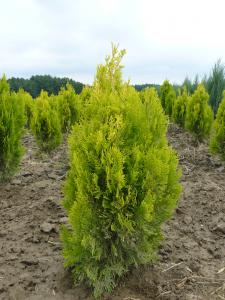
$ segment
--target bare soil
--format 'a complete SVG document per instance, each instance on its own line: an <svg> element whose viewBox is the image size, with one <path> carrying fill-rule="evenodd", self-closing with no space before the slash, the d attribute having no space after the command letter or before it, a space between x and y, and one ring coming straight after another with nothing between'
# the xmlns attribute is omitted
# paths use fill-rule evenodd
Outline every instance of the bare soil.
<svg viewBox="0 0 225 300"><path fill-rule="evenodd" d="M183 174L182 181L183 193L173 218L164 225L165 238L159 250L159 259L153 266L141 267L130 271L111 295L104 294L103 300L141 300L145 299L190 300L201 300L225 299L225 166L218 158L210 156L206 143L197 143L193 137L175 125L171 125L168 134L171 145L177 150ZM66 300L75 300L82 299L93 300L90 289L82 285L74 287L69 270L64 269L61 254L61 247L58 235L60 225L66 222L66 216L60 204L62 185L68 168L66 148L65 143L56 151L49 156L40 153L32 137L28 134L24 139L24 144L27 149L17 175L8 183L0 185L0 300L21 300L25 299L38 300L49 299Z"/></svg>

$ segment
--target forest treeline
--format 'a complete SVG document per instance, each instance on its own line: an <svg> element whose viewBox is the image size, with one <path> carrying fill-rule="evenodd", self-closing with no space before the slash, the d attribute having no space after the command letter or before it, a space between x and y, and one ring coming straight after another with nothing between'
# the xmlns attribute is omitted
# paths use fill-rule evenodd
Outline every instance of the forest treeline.
<svg viewBox="0 0 225 300"><path fill-rule="evenodd" d="M84 86L84 84L65 77L64 78L54 77L53 77L49 75L36 75L29 78L30 79L18 78L13 77L9 79L8 78L8 82L12 91L17 92L18 92L20 88L27 92L34 98L38 97L40 94L41 90L44 90L50 94L52 94L57 95L62 87L65 87L67 83L68 83L73 86L74 89L77 94L80 94Z"/></svg>
<svg viewBox="0 0 225 300"><path fill-rule="evenodd" d="M11 77L8 81L11 91L18 92L21 88L28 93L34 98L39 97L41 90L45 90L48 94L52 94L57 95L62 87L66 87L67 82L68 83L73 86L74 89L77 94L80 94L82 90L85 85L83 83L72 80L74 79L65 78L53 77L49 75L35 75L28 79ZM197 74L193 80L187 77L186 77L181 85L173 84L173 88L175 89L177 95L179 95L179 91L185 86L189 94L193 94L199 84L202 83L205 87L209 95L209 102L215 114L217 111L220 103L222 99L223 93L225 89L225 66L219 59L214 65L209 75L205 75L201 80ZM141 91L148 87L150 88L152 87L156 89L159 94L161 85L157 84L145 83L147 84L137 84L133 85L136 90L140 92Z"/></svg>

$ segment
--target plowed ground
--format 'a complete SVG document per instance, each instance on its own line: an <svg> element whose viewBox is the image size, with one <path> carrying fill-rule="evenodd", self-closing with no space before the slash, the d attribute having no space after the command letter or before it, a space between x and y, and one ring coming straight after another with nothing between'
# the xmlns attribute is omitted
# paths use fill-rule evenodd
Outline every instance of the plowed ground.
<svg viewBox="0 0 225 300"><path fill-rule="evenodd" d="M160 299L179 300L201 300L225 299L225 168L219 159L211 156L208 151L207 145L197 143L192 136L174 125L171 125L168 134L171 145L177 150L183 174L182 180L183 192L177 208L172 219L164 225L165 238L159 250L159 259L154 266L149 266L133 270L124 278L112 295L104 295L103 299L122 300ZM61 254L61 247L58 236L60 224L66 223L66 216L60 204L62 184L68 167L66 149L66 144L49 156L40 153L29 133L24 139L26 150L20 169L11 182L0 185L0 299L4 300L43 299L71 300L86 299L93 300L89 289L84 286L74 287L69 271L64 270Z"/></svg>

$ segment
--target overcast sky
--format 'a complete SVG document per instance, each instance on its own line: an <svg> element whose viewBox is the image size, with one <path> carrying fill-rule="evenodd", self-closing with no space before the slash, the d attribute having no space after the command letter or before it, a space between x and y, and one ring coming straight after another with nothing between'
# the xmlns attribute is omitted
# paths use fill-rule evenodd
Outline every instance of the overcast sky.
<svg viewBox="0 0 225 300"><path fill-rule="evenodd" d="M66 76L85 83L91 83L94 77L96 65L104 61L104 56L110 52L111 42L119 43L121 48L125 48L127 53L124 59L124 79L129 78L132 83L160 83L166 78L175 83L182 82L186 75L193 78L197 72L201 76L209 72L215 61L220 57L225 62L225 0L219 0L210 1L202 0L81 0L0 0L0 74L4 73L9 77L29 77L36 74L49 74L55 76Z"/></svg>

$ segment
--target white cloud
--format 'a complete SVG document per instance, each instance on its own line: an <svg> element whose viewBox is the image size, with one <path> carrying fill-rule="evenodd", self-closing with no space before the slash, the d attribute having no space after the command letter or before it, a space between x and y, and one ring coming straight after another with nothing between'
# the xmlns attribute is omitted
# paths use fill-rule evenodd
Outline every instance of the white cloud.
<svg viewBox="0 0 225 300"><path fill-rule="evenodd" d="M125 78L131 78L132 82L162 82L163 79L167 78L174 82L181 82L186 75L193 77L197 72L201 75L209 71L213 63L219 58L225 59L225 42L223 38L224 24L223 18L225 3L221 0L208 1L160 0L75 0L9 0L1 3L0 18L0 73L5 73L9 76L29 76L35 74L49 74L59 76L71 76L76 80L87 82L91 82L94 76L96 64L101 63L110 50L111 42L119 42L121 47L127 49L127 54L124 60L125 67L124 71Z"/></svg>

